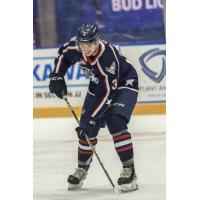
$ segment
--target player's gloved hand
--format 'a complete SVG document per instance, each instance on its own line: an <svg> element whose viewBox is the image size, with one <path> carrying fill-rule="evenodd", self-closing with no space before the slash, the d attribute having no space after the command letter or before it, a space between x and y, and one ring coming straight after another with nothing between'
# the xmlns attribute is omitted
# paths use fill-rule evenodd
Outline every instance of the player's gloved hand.
<svg viewBox="0 0 200 200"><path fill-rule="evenodd" d="M55 93L56 96L62 99L63 97L63 95L67 95L67 88L63 74L59 73L51 73L49 76L50 80L49 87L49 89L51 93Z"/></svg>
<svg viewBox="0 0 200 200"><path fill-rule="evenodd" d="M75 129L77 133L79 139L85 139L85 135L87 135L89 138L92 137L92 133L91 131L94 126L95 126L96 123L92 118L86 125L85 127L80 127L80 126Z"/></svg>

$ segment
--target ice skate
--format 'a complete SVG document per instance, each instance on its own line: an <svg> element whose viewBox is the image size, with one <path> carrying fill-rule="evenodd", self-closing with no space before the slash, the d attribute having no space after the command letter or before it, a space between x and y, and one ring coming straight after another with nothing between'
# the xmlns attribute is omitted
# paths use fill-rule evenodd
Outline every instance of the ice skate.
<svg viewBox="0 0 200 200"><path fill-rule="evenodd" d="M124 167L121 172L120 177L118 180L118 183L119 187L122 192L126 192L133 191L138 189L138 186L136 182L137 177L136 176L135 172L134 165L129 166L131 167Z"/></svg>
<svg viewBox="0 0 200 200"><path fill-rule="evenodd" d="M87 176L87 170L83 168L78 167L75 171L74 174L69 176L67 182L68 180L69 185L68 186L68 190L74 190L82 187L84 179L85 180Z"/></svg>

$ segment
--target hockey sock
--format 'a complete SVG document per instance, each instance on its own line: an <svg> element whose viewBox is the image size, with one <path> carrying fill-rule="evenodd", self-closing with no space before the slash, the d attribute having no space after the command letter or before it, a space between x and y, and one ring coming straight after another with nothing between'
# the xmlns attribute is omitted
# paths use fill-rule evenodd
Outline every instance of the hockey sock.
<svg viewBox="0 0 200 200"><path fill-rule="evenodd" d="M79 167L88 169L90 164L92 160L92 158L93 152L91 148L86 140L87 139L79 139L78 154L78 163ZM90 140L90 141L94 147L97 143L97 139L94 139Z"/></svg>
<svg viewBox="0 0 200 200"><path fill-rule="evenodd" d="M127 132L127 130L126 130L113 134L113 139L115 148L118 155L121 161L123 166L131 166L129 165L133 164L133 147L130 133Z"/></svg>
<svg viewBox="0 0 200 200"><path fill-rule="evenodd" d="M127 123L125 118L119 115L115 114L112 114L108 116L106 120L109 131L111 134L113 138L114 145L117 153L121 161L123 166L130 166L132 163L133 165L133 149L131 137L130 133L128 133L127 128Z"/></svg>

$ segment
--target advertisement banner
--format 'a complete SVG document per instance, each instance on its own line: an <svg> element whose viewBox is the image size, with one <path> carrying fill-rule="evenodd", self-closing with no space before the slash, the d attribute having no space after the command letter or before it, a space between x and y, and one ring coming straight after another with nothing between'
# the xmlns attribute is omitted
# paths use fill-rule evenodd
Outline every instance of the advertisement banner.
<svg viewBox="0 0 200 200"><path fill-rule="evenodd" d="M105 29L109 27L115 30L125 30L127 31L135 29L142 29L155 27L159 27L163 25L163 0L95 0L91 1L84 1L84 11L85 21L92 23L96 21L101 24L101 27L105 26Z"/></svg>
<svg viewBox="0 0 200 200"><path fill-rule="evenodd" d="M161 41L165 40L164 26L163 5L163 0L90 0L86 1L78 0L58 0L55 6L56 14L56 18L58 38L58 43L61 44L66 42L73 36L77 34L77 30L80 25L84 23L92 23L97 25L101 34L103 39L107 41L115 43L124 42L147 41Z"/></svg>
<svg viewBox="0 0 200 200"><path fill-rule="evenodd" d="M165 103L166 99L166 92L165 77L166 71L165 54L165 44L159 44L159 45L119 46L117 47L122 54L132 63L138 73L139 79L139 88L140 90L138 98L138 104ZM42 49L40 50L34 50L33 69L33 96L34 108L59 108L66 106L64 101L58 98L53 94L50 93L48 88L49 82L48 75L53 71L54 65L54 59L57 55L57 49ZM71 102L72 106L81 107L83 103L87 90L89 80L83 72L80 67L78 63L71 66L65 76L67 87L68 85L68 91L69 101Z"/></svg>
<svg viewBox="0 0 200 200"><path fill-rule="evenodd" d="M57 49L51 49L45 50L46 49L42 50L34 50L34 54L35 56L33 62L33 88L34 108L55 107L63 107L63 100L59 99L53 94L50 93L48 88L49 82L48 75L53 71L54 65L54 60L57 54ZM72 103L73 106L80 106L82 103L87 91L87 87L89 82L89 80L83 72L80 67L78 63L76 64L71 66L67 72L65 76L66 83L68 88L68 93L69 99Z"/></svg>
<svg viewBox="0 0 200 200"><path fill-rule="evenodd" d="M160 44L162 45L151 45L129 46L121 46L120 49L121 53L126 56L136 69L138 73L139 79L139 88L140 92L138 98L138 102L141 103L156 103L161 102L165 103L166 99L166 55L165 44Z"/></svg>

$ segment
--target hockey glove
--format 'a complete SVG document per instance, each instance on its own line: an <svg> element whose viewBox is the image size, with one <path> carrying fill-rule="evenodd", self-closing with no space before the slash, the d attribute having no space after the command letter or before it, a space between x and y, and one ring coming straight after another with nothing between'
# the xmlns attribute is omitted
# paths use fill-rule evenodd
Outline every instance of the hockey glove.
<svg viewBox="0 0 200 200"><path fill-rule="evenodd" d="M77 133L79 139L85 139L85 135L87 135L89 138L92 137L92 131L91 131L94 126L95 126L96 122L94 120L90 120L83 129L83 127L78 127L75 129Z"/></svg>
<svg viewBox="0 0 200 200"><path fill-rule="evenodd" d="M56 96L62 99L63 97L63 95L67 95L67 88L63 74L59 73L51 73L49 76L50 80L49 87L49 89L51 93L55 93Z"/></svg>

